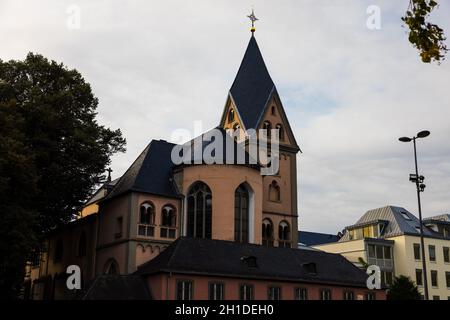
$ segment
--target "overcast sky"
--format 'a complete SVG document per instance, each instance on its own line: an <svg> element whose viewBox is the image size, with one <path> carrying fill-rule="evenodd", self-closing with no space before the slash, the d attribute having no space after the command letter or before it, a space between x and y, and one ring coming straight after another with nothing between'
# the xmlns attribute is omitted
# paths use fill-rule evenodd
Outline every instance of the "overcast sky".
<svg viewBox="0 0 450 320"><path fill-rule="evenodd" d="M269 71L276 85L292 127L303 153L298 155L299 227L303 230L334 233L353 223L367 210L387 205L399 205L417 214L415 186L408 181L408 175L414 170L412 145L398 142L398 136L412 135L423 129L431 130L431 136L418 142L420 171L426 176L427 191L422 194L424 217L450 212L450 61L437 65L423 64L418 57L418 53L409 43L400 19L410 0L374 0L212 1L75 1L10 1L0 0L0 60L23 59L29 51L41 54L78 70L91 85L99 100L98 119L101 124L121 129L128 142L126 153L114 156L112 164L114 178L120 176L153 138L170 140L173 130L180 128L192 130L194 121L201 120L206 131L218 124L227 94L239 66L250 36L248 15L253 5L258 19L256 37ZM450 35L450 2L441 0L439 9L431 18ZM381 30L371 30L366 26L368 5L378 5L381 10ZM80 11L80 29L73 29L73 19L78 7Z"/></svg>

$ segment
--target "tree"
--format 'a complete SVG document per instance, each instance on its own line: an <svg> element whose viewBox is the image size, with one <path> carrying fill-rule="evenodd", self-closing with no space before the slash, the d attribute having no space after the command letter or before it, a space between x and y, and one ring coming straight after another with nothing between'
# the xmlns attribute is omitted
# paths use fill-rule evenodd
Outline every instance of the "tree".
<svg viewBox="0 0 450 320"><path fill-rule="evenodd" d="M408 277L401 275L399 277L395 277L393 283L390 287L387 294L387 300L420 300L421 296L415 283Z"/></svg>
<svg viewBox="0 0 450 320"><path fill-rule="evenodd" d="M427 21L431 12L438 7L438 3L433 0L410 0L408 8L405 15L402 19L405 22L409 29L409 41L419 50L422 61L426 63L437 61L438 63L445 58L445 55L448 50L444 42L446 39L443 29L438 26Z"/></svg>
<svg viewBox="0 0 450 320"><path fill-rule="evenodd" d="M0 62L0 212L1 216L0 231L0 296L10 297L16 294L22 280L24 263L46 232L73 219L110 163L110 157L115 153L125 151L126 142L119 130L111 130L97 123L96 119L97 99L93 94L90 86L76 70L69 70L64 65L48 60L40 55L29 53L24 61Z"/></svg>

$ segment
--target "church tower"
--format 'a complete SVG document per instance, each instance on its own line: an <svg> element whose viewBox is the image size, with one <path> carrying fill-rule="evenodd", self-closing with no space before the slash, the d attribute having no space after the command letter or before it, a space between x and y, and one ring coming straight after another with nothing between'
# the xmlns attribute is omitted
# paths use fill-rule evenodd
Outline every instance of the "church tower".
<svg viewBox="0 0 450 320"><path fill-rule="evenodd" d="M279 154L280 158L279 169L276 174L263 176L262 233L262 243L269 246L290 247L297 247L298 214L297 209L297 179L296 156L300 150L293 133L275 85L268 71L254 35L255 30L252 24L252 34L238 72L229 92L219 126L225 129L240 129L243 133L250 129L265 129L269 131L277 128L280 142ZM270 135L266 138L270 141ZM251 16L248 17L254 22ZM262 139L260 134L258 139Z"/></svg>

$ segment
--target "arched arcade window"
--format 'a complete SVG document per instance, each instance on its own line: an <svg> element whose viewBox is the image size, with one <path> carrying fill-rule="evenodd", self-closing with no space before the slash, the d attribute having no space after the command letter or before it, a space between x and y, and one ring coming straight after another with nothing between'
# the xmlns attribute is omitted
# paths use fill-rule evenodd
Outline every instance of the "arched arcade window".
<svg viewBox="0 0 450 320"><path fill-rule="evenodd" d="M228 122L230 122L234 121L235 115L235 113L233 109L230 109L229 113L228 114Z"/></svg>
<svg viewBox="0 0 450 320"><path fill-rule="evenodd" d="M212 236L212 194L210 189L204 182L196 182L191 188L187 197L187 236L191 237L204 238L210 239Z"/></svg>
<svg viewBox="0 0 450 320"><path fill-rule="evenodd" d="M249 241L249 193L246 187L241 184L235 191L235 223L234 227L235 233L235 241L244 243L248 243Z"/></svg>
<svg viewBox="0 0 450 320"><path fill-rule="evenodd" d="M281 199L280 191L280 187L276 181L274 179L271 184L269 186L269 200L272 201L279 202Z"/></svg>
<svg viewBox="0 0 450 320"><path fill-rule="evenodd" d="M284 130L282 125L281 124L278 124L277 123L276 128L278 131L279 136L279 140L282 141L284 140Z"/></svg>
<svg viewBox="0 0 450 320"><path fill-rule="evenodd" d="M153 237L154 235L155 215L155 211L154 206L152 203L148 202L143 202L140 207L140 211L138 227L138 236Z"/></svg>
<svg viewBox="0 0 450 320"><path fill-rule="evenodd" d="M281 221L279 225L278 233L279 243L279 247L291 247L290 236L290 230L289 223L286 221Z"/></svg>
<svg viewBox="0 0 450 320"><path fill-rule="evenodd" d="M171 205L166 205L162 207L161 218L161 225L160 236L163 238L175 238L176 236L176 212L175 208Z"/></svg>
<svg viewBox="0 0 450 320"><path fill-rule="evenodd" d="M271 220L267 218L264 218L262 222L262 244L266 246L273 246L274 242L273 229L273 224Z"/></svg>
<svg viewBox="0 0 450 320"><path fill-rule="evenodd" d="M264 121L263 126L262 128L267 131L263 134L268 138L266 139L270 139L271 135L271 123L268 121Z"/></svg>

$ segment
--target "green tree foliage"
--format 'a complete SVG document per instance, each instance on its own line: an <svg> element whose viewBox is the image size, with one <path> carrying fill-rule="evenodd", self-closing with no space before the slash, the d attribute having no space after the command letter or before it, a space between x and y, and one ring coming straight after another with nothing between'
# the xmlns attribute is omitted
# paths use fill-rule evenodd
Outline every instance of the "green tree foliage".
<svg viewBox="0 0 450 320"><path fill-rule="evenodd" d="M445 37L443 29L438 26L427 21L431 12L439 5L435 0L410 0L409 6L404 17L401 18L409 28L409 41L419 50L422 61L428 63L435 61L439 62L444 59L445 55L448 50L445 44L446 37Z"/></svg>
<svg viewBox="0 0 450 320"><path fill-rule="evenodd" d="M395 277L393 283L390 287L387 294L387 300L420 300L420 294L416 285L409 277L404 276L400 275L399 277Z"/></svg>
<svg viewBox="0 0 450 320"><path fill-rule="evenodd" d="M76 70L68 70L64 65L48 60L42 56L30 53L24 61L0 62L0 258L0 297L10 297L16 294L23 278L24 263L44 233L73 219L110 163L110 158L114 153L125 151L126 142L119 130L111 130L98 124L95 118L98 101L94 96L90 86Z"/></svg>

